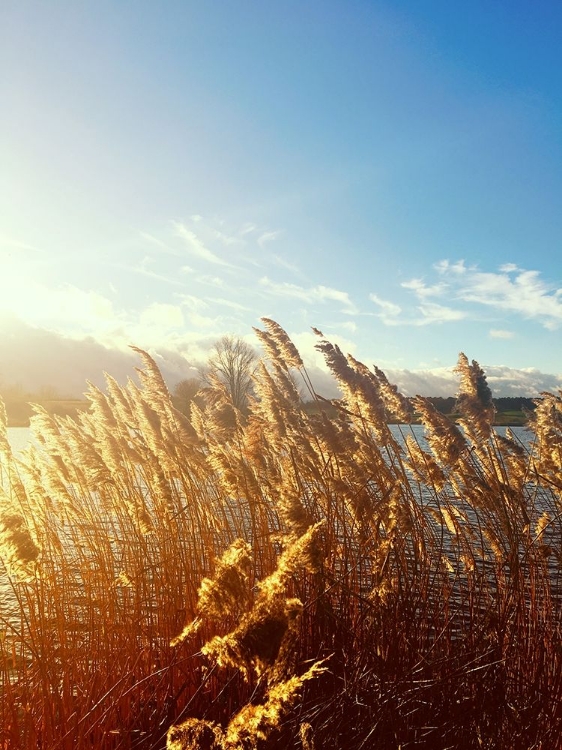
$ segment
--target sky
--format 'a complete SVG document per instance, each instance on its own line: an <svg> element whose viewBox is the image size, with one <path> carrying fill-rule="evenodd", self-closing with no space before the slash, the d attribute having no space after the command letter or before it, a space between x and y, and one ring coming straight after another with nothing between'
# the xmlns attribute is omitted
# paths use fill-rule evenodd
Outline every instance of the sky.
<svg viewBox="0 0 562 750"><path fill-rule="evenodd" d="M232 333L258 345L251 331L264 315L275 319L292 336L321 392L332 396L311 326L367 365L376 364L407 395L454 395L458 384L453 369L461 351L484 367L494 395L533 395L562 388L562 75L562 5L556 2L413 0L274 0L144 1L4 0L0 12L0 386L54 387L62 394L79 394L105 370L121 380L138 364L128 345L149 350L171 384L194 373L220 335Z"/></svg>

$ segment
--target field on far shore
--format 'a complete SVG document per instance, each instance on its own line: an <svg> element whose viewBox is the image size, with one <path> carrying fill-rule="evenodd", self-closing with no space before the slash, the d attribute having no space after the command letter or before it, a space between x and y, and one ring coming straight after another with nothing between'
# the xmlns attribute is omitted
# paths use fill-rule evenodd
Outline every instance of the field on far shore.
<svg viewBox="0 0 562 750"><path fill-rule="evenodd" d="M88 411L89 403L86 399L37 399L30 402L26 401L7 401L5 405L8 418L8 427L28 427L30 418L33 413L32 403L42 407L49 415L77 417L78 412ZM509 411L497 411L495 415L494 424L498 426L523 426L527 421L527 414L520 410L511 410ZM446 415L454 422L461 416L456 413ZM414 415L412 423L420 423L418 415Z"/></svg>

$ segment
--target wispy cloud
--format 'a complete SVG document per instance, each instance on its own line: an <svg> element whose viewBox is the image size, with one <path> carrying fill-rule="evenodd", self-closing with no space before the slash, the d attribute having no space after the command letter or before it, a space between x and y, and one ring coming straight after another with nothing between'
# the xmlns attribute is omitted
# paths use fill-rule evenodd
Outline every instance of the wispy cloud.
<svg viewBox="0 0 562 750"><path fill-rule="evenodd" d="M503 264L497 272L482 272L475 266L467 267L462 260L452 265L447 259L434 266L439 274L447 279L457 299L467 302L494 308L499 311L518 314L524 318L539 320L547 329L557 329L562 323L562 289L554 287L541 280L539 271L533 270L525 270L512 263Z"/></svg>
<svg viewBox="0 0 562 750"><path fill-rule="evenodd" d="M445 259L433 264L436 271L441 274L447 274L445 273L453 274L459 276L463 275L469 270L466 266L464 260L457 261L453 263L446 259Z"/></svg>
<svg viewBox="0 0 562 750"><path fill-rule="evenodd" d="M463 312L437 303L428 301L427 297L431 295L425 292L427 288L423 286L420 295L422 302L416 309L416 315L404 315L401 307L393 302L381 298L373 293L368 296L381 310L375 315L387 326L421 326L448 322L461 319L466 316ZM418 293L417 284L414 288Z"/></svg>
<svg viewBox="0 0 562 750"><path fill-rule="evenodd" d="M232 265L221 258L207 247L197 234L180 222L172 222L177 236L184 240L190 254L203 260L209 263L230 267Z"/></svg>
<svg viewBox="0 0 562 750"><path fill-rule="evenodd" d="M383 299L372 292L369 296L370 300L376 304L381 310L379 317L389 321L396 320L402 311L402 308L398 305L390 301Z"/></svg>
<svg viewBox="0 0 562 750"><path fill-rule="evenodd" d="M402 309L400 306L373 293L369 295L370 300L376 304L380 311L373 314L378 318L386 325L391 326L399 325L404 322L400 320Z"/></svg>
<svg viewBox="0 0 562 750"><path fill-rule="evenodd" d="M11 238L4 235L0 235L0 251L4 248L9 248L12 250L14 249L18 251L37 253L42 255L46 253L44 250L35 246L30 245Z"/></svg>
<svg viewBox="0 0 562 750"><path fill-rule="evenodd" d="M247 221L242 227L240 231L240 235L243 236L250 234L254 232L258 229L256 225L252 223L248 222Z"/></svg>
<svg viewBox="0 0 562 750"><path fill-rule="evenodd" d="M234 301L221 298L208 298L209 302L210 302L231 308L231 309L240 311L249 312L251 311L251 308Z"/></svg>
<svg viewBox="0 0 562 750"><path fill-rule="evenodd" d="M402 287L411 290L421 299L425 299L429 297L439 296L445 293L447 289L447 285L443 283L440 283L432 285L427 285L420 279L412 279L401 284Z"/></svg>
<svg viewBox="0 0 562 750"><path fill-rule="evenodd" d="M181 255L180 251L174 248L172 248L160 239L149 233L144 231L140 231L139 236L144 240L149 243L154 247L158 248L160 251L170 255L177 256Z"/></svg>
<svg viewBox="0 0 562 750"><path fill-rule="evenodd" d="M182 294L178 294L174 296L180 301L180 303L184 306L193 311L200 310L208 307L208 304L200 297L194 295Z"/></svg>
<svg viewBox="0 0 562 750"><path fill-rule="evenodd" d="M175 276L169 276L155 271L150 267L157 261L149 256L144 256L138 264L127 267L127 270L149 278L175 286L185 286L185 282L179 279ZM116 264L116 267L123 268L121 264ZM179 270L183 271L184 267Z"/></svg>
<svg viewBox="0 0 562 750"><path fill-rule="evenodd" d="M222 278L217 276L202 274L197 277L197 281L202 284L213 287L223 289L226 285L225 280Z"/></svg>
<svg viewBox="0 0 562 750"><path fill-rule="evenodd" d="M310 305L317 303L324 303L330 301L338 302L342 307L342 311L348 314L357 314L358 310L351 300L347 292L342 291L321 285L306 288L298 285L286 282L277 283L272 281L267 277L260 278L260 284L272 294L282 297L286 297L298 299Z"/></svg>
<svg viewBox="0 0 562 750"><path fill-rule="evenodd" d="M562 289L553 289L542 280L538 271L520 269L512 265L502 267L510 269L499 273L487 273L474 270L468 273L457 293L459 298L467 302L475 303L508 312L513 312L525 318L538 320L548 329L554 330L562 324Z"/></svg>
<svg viewBox="0 0 562 750"><path fill-rule="evenodd" d="M357 329L357 324L353 321L344 321L344 322L337 324L336 328L341 329L343 329L351 332L352 333L356 333Z"/></svg>
<svg viewBox="0 0 562 750"><path fill-rule="evenodd" d="M430 300L430 298L437 298L447 296L450 288L449 284L442 282L434 284L426 284L422 279L414 278L401 284L402 288L412 291L420 302L416 309L417 315L409 320L408 324L416 326L439 324L460 320L466 317L466 313L459 309ZM457 276L462 276L466 270L463 262L450 266L447 260L437 265L439 272L444 274L448 271Z"/></svg>
<svg viewBox="0 0 562 750"><path fill-rule="evenodd" d="M417 307L422 316L415 324L418 325L425 325L437 323L443 323L460 320L467 317L467 314L463 311L435 303L426 302Z"/></svg>
<svg viewBox="0 0 562 750"><path fill-rule="evenodd" d="M245 240L238 234L236 235L228 234L225 232L216 228L212 228L210 231L214 239L218 239L224 246L245 245Z"/></svg>
<svg viewBox="0 0 562 750"><path fill-rule="evenodd" d="M538 271L522 269L511 263L504 264L495 272L483 272L476 266L467 266L463 260L453 262L443 259L432 267L440 278L433 284L417 277L400 283L402 288L412 293L416 299L415 314L404 306L381 298L376 294L371 294L370 299L382 309L378 315L386 325L406 325L419 326L474 318L478 307L484 307L495 310L498 316L516 315L526 319L539 321L546 329L554 330L562 326L562 289L556 288L542 280ZM512 335L495 327L489 335L496 338L508 338Z"/></svg>
<svg viewBox="0 0 562 750"><path fill-rule="evenodd" d="M258 246L263 249L266 244L271 242L275 240L280 236L281 232L279 231L265 231L258 237L257 242Z"/></svg>
<svg viewBox="0 0 562 750"><path fill-rule="evenodd" d="M514 332L508 330L498 329L490 329L489 334L490 338L501 339L510 339L514 338Z"/></svg>
<svg viewBox="0 0 562 750"><path fill-rule="evenodd" d="M294 274L296 276L302 276L300 269L294 264L279 255L275 254L272 257L273 262L278 266L287 270Z"/></svg>
<svg viewBox="0 0 562 750"><path fill-rule="evenodd" d="M184 324L184 317L180 306L161 303L154 303L141 312L139 319L142 326L147 328L155 326L161 329L182 328Z"/></svg>

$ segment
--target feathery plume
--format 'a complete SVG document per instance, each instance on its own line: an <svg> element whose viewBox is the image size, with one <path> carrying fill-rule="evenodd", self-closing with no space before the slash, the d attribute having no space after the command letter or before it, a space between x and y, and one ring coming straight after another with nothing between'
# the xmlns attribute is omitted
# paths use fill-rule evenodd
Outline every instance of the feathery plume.
<svg viewBox="0 0 562 750"><path fill-rule="evenodd" d="M276 322L266 317L262 317L261 319L272 339L280 352L286 367L293 367L299 370L303 365L303 361L297 349L284 329Z"/></svg>

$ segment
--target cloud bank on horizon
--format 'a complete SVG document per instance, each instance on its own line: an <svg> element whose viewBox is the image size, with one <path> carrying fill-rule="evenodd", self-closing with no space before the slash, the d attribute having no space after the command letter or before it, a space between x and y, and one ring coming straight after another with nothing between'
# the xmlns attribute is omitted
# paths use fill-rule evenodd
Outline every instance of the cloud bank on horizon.
<svg viewBox="0 0 562 750"><path fill-rule="evenodd" d="M321 392L335 396L310 330L313 325L361 361L381 367L406 395L453 395L458 384L452 372L460 350L483 365L495 395L532 395L561 388L562 277L557 248L562 232L562 164L559 129L562 112L561 46L562 8L511 3L509 9L477 0L468 7L348 3L332 0L279 7L225 2L220 9L192 2L132 8L109 2L50 6L33 0L4 9L0 37L3 70L10 72L0 82L5 115L0 123L0 190L6 197L0 217L0 385L20 384L28 390L50 385L63 393L82 394L87 378L100 383L102 369L124 379L136 366L130 343L152 352L172 385L205 361L215 339L230 332L256 343L251 332L263 315L277 320L292 336Z"/></svg>
<svg viewBox="0 0 562 750"><path fill-rule="evenodd" d="M376 356L388 330L429 328L435 337L448 336L454 346L461 324L488 331L480 349L493 352L494 340L514 342L520 319L554 335L562 325L562 291L548 284L538 273L508 263L495 271L483 271L462 261L441 260L429 268L426 276L370 286L377 289L361 296L345 290L307 282L295 259L273 246L281 233L245 223L233 230L198 216L182 222L170 221L160 234L138 232L136 248L118 261L108 260L105 272L112 280L104 294L70 284L47 285L35 271L43 264L32 251L23 252L27 266L0 279L0 352L0 385L19 384L31 391L49 385L64 393L81 394L88 379L102 385L104 370L123 380L134 371L135 359L129 348L132 343L153 353L171 386L204 364L215 340L230 331L258 345L251 332L261 315L273 317L286 328L300 350L316 385L325 396L338 395L317 350L311 326L321 327L329 339L365 362L380 365L406 395L454 395L458 383L453 371L457 355L446 364L420 367L399 367ZM562 388L562 376L532 367L517 368L481 358L478 351L467 353L484 365L494 395L537 395L543 391ZM119 288L119 276L111 271L126 268L128 280L139 278L157 297L145 300L144 305L126 304L127 288ZM509 329L492 327L492 322L513 327Z"/></svg>
<svg viewBox="0 0 562 750"><path fill-rule="evenodd" d="M0 321L0 348L3 354L0 376L0 393L16 390L34 394L44 391L68 398L80 397L85 391L88 381L103 389L105 372L123 383L134 374L139 361L131 350L100 343L94 337L72 338L55 331L34 327L14 318L2 317ZM206 354L215 339L194 334L172 344L149 347L171 390L179 380L198 376L198 368L206 363ZM483 367L494 396L538 396L545 391L552 392L562 389L562 377L541 372L536 368L518 369L495 365ZM458 387L458 379L451 366L420 370L386 369L387 378L405 395L448 396L455 395ZM340 394L317 352L311 348L316 338L309 331L292 336L300 345L308 373L318 393L326 398L337 398ZM347 341L335 335L332 340L344 348ZM248 341L255 345L256 341L248 336Z"/></svg>

